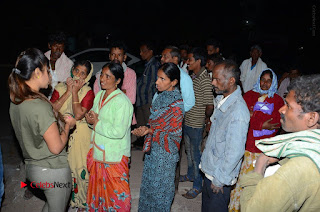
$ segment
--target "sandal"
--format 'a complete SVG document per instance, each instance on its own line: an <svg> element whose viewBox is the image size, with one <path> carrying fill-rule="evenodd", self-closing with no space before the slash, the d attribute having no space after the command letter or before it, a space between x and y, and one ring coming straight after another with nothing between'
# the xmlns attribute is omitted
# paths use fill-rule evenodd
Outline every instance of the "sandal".
<svg viewBox="0 0 320 212"><path fill-rule="evenodd" d="M193 182L193 179L191 179L186 175L180 175L179 180L179 182L184 182L188 181Z"/></svg>
<svg viewBox="0 0 320 212"><path fill-rule="evenodd" d="M187 192L188 193L181 195L184 197L188 199L193 199L197 197L197 196L202 192L194 188L193 188L191 189Z"/></svg>

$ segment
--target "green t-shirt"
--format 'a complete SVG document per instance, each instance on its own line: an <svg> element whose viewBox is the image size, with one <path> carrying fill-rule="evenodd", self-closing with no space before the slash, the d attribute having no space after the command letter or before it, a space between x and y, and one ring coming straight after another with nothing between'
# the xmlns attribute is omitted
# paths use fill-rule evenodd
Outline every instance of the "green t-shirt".
<svg viewBox="0 0 320 212"><path fill-rule="evenodd" d="M19 142L23 155L26 164L31 164L43 167L55 169L60 168L64 168L68 167L67 154L65 149L58 155L51 153L43 137L44 134L54 121L56 122L53 112L52 107L49 103L40 99L34 99L32 100L27 100L18 105L16 105L11 102L9 111L12 124L16 136Z"/></svg>

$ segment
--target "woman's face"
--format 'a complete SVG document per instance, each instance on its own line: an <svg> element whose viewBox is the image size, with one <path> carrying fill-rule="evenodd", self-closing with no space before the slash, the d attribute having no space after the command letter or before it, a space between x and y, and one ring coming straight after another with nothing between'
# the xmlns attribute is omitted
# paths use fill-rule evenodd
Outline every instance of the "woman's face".
<svg viewBox="0 0 320 212"><path fill-rule="evenodd" d="M267 74L262 75L260 79L260 88L263 90L269 90L270 88L272 83L272 79L269 73L265 73Z"/></svg>
<svg viewBox="0 0 320 212"><path fill-rule="evenodd" d="M109 67L105 67L102 71L102 72L100 76L100 80L101 88L105 90L116 90L117 88L117 84L121 83L120 82L120 79L116 80L115 77L110 70Z"/></svg>
<svg viewBox="0 0 320 212"><path fill-rule="evenodd" d="M41 83L40 87L45 89L48 88L49 84L51 84L51 76L49 68L46 66L44 66L41 77L40 80L41 78Z"/></svg>
<svg viewBox="0 0 320 212"><path fill-rule="evenodd" d="M166 91L171 91L173 90L176 83L175 81L171 81L169 77L162 71L164 70L158 70L157 75L156 88L157 88L159 92Z"/></svg>
<svg viewBox="0 0 320 212"><path fill-rule="evenodd" d="M86 67L83 65L78 65L78 66L73 68L72 73L75 78L81 79L85 80L88 75L88 71Z"/></svg>

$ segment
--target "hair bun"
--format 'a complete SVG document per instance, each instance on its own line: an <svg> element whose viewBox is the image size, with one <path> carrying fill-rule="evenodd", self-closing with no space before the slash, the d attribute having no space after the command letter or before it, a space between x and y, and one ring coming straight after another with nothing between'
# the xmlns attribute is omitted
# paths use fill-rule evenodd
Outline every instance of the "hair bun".
<svg viewBox="0 0 320 212"><path fill-rule="evenodd" d="M13 72L17 74L18 75L22 72L18 69L17 68L13 68L12 71Z"/></svg>

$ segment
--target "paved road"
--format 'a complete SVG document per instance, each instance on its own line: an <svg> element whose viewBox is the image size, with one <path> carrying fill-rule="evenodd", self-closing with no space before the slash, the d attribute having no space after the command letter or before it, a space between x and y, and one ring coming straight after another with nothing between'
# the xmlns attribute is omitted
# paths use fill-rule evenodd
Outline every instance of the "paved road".
<svg viewBox="0 0 320 212"><path fill-rule="evenodd" d="M0 86L1 96L3 100L2 104L3 114L1 117L0 128L0 143L2 148L5 180L5 194L1 211L4 212L34 212L41 211L44 204L41 195L35 196L28 200L24 200L23 197L25 189L20 189L20 182L25 180L25 172L23 164L19 145L15 139L14 133L11 126L8 110L9 106L9 96L7 86L7 81L11 67L7 67L0 66L0 77L1 81ZM139 192L143 166L143 153L137 149L132 151L130 174L130 183L132 198L132 207L131 211L137 211L139 196ZM186 189L190 188L192 184L189 182L183 182L185 183L180 183L178 192L175 197L172 207L172 212L186 212L201 211L201 193L197 198L190 200L184 198L181 194L185 193ZM187 170L186 154L182 154L181 173L185 174ZM71 209L68 211L76 211Z"/></svg>

